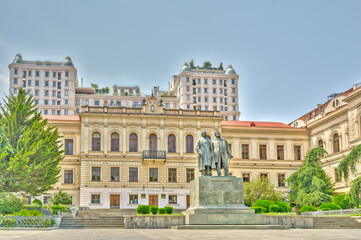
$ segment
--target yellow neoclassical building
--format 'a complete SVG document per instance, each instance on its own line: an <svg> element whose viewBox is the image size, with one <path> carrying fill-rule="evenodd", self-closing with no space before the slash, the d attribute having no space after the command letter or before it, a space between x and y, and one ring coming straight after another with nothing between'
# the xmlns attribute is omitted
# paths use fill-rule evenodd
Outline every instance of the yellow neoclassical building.
<svg viewBox="0 0 361 240"><path fill-rule="evenodd" d="M61 163L62 175L53 192L61 189L73 196L73 205L81 207L98 208L115 208L130 209L135 208L140 204L156 205L160 207L171 206L177 209L186 209L189 204L189 182L200 174L197 168L197 156L195 152L195 142L200 136L202 131L206 130L209 137L213 139L215 130L221 131L222 137L227 139L234 157L230 162L230 173L247 181L263 176L268 177L278 190L287 193L288 189L283 180L299 168L302 162L303 156L309 147L308 131L281 123L267 122L224 121L218 111L183 110L167 109L155 97L150 97L144 101L142 108L113 107L106 104L100 107L84 106L79 116L47 116L50 125L56 125L63 138L65 157ZM49 191L49 195L42 196L44 202L53 193Z"/></svg>

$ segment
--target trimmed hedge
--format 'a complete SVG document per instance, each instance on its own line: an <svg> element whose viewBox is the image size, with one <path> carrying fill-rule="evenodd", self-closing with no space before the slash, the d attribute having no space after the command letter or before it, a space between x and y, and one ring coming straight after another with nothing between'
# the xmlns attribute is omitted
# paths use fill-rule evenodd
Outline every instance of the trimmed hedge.
<svg viewBox="0 0 361 240"><path fill-rule="evenodd" d="M329 208L327 209L334 210L340 210L341 208L340 206L334 203L322 203L324 204L320 205L319 209L320 209L324 211L326 210L323 210L324 209Z"/></svg>
<svg viewBox="0 0 361 240"><path fill-rule="evenodd" d="M270 205L268 211L270 212L274 212L275 213L279 211L279 206L277 205Z"/></svg>
<svg viewBox="0 0 361 240"><path fill-rule="evenodd" d="M159 208L159 214L166 214L165 209L163 208Z"/></svg>
<svg viewBox="0 0 361 240"><path fill-rule="evenodd" d="M148 205L139 205L136 210L138 214L148 214L150 213L150 209Z"/></svg>
<svg viewBox="0 0 361 240"><path fill-rule="evenodd" d="M290 203L282 202L277 202L275 203L279 208L279 210L278 211L282 213L291 212L292 210L292 209L289 204Z"/></svg>
<svg viewBox="0 0 361 240"><path fill-rule="evenodd" d="M256 201L253 205L253 207L262 207L266 209L265 212L268 212L269 208L270 205L274 205L276 204L272 201L268 200L260 200Z"/></svg>
<svg viewBox="0 0 361 240"><path fill-rule="evenodd" d="M317 207L305 205L301 207L302 208L298 210L297 213L299 215L302 213L300 212L304 212L317 211L318 210Z"/></svg>
<svg viewBox="0 0 361 240"><path fill-rule="evenodd" d="M172 214L173 212L173 207L169 206L165 206L167 207L164 207L165 212L168 214Z"/></svg>
<svg viewBox="0 0 361 240"><path fill-rule="evenodd" d="M267 210L263 207L251 207L250 209L256 210L255 211L256 214L265 213L266 211Z"/></svg>
<svg viewBox="0 0 361 240"><path fill-rule="evenodd" d="M158 213L158 209L160 209L156 206L151 206L150 208L150 212L153 214L157 214Z"/></svg>

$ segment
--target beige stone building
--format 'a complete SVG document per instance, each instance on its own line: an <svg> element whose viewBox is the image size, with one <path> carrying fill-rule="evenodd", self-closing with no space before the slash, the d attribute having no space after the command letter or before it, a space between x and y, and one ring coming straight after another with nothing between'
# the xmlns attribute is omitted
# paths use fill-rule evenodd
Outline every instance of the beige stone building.
<svg viewBox="0 0 361 240"><path fill-rule="evenodd" d="M94 208L135 208L140 204L156 205L160 207L171 206L177 209L185 209L189 204L189 181L200 175L198 171L197 156L194 149L196 141L200 136L202 130L206 130L209 137L213 140L215 130L220 130L229 143L234 157L230 163L230 173L247 181L263 176L268 177L278 190L286 193L288 189L283 180L295 171L301 164L304 152L309 148L308 133L305 129L296 128L280 123L260 122L223 121L218 111L167 109L154 97L150 97L141 108L130 108L110 106L83 106L79 116L47 116L50 125L57 126L62 137L65 153L65 159L61 162L62 174L60 182L55 185L55 190L41 197L44 202L55 191L61 189L67 192L73 197L75 206Z"/></svg>
<svg viewBox="0 0 361 240"><path fill-rule="evenodd" d="M291 123L292 126L307 129L310 135L310 148L323 147L328 153L322 160L322 165L326 172L333 180L335 184L335 188L336 192L347 192L350 186L349 182L341 181L340 180L337 174L337 167L340 162L352 149L354 147L361 144L361 91L360 84L356 84L351 88L344 92L330 95L327 102L319 105L313 110ZM351 176L350 181L351 181L361 173L361 169L359 166L357 174Z"/></svg>

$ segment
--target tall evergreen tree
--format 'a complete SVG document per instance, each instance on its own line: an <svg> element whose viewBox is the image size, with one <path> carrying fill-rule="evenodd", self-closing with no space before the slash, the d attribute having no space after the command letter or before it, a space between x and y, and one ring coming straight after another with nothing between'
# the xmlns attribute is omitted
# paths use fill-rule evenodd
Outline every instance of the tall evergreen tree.
<svg viewBox="0 0 361 240"><path fill-rule="evenodd" d="M58 182L60 170L59 163L63 158L60 148L60 137L57 128L47 126L47 119L43 120L34 103L34 98L27 95L24 89L19 89L17 96L11 94L5 98L4 102L0 107L1 112L0 117L0 191L13 192L22 192L26 195L36 196L52 189L54 184Z"/></svg>
<svg viewBox="0 0 361 240"><path fill-rule="evenodd" d="M300 169L293 173L286 181L291 189L288 195L288 198L292 204L299 206L307 205L318 206L326 202L330 202L334 191L332 187L333 187L333 183L331 181L331 177L327 176L325 172L320 165L320 158L324 156L327 152L322 148L318 147L312 149L307 153L304 161Z"/></svg>
<svg viewBox="0 0 361 240"><path fill-rule="evenodd" d="M359 146L354 147L352 151L340 162L337 171L341 181L343 176L346 181L350 180L349 179L349 177L350 173L354 174L357 173L357 166L361 159L361 145L357 145ZM350 202L351 206L359 206L361 203L360 195L361 193L361 177L357 177L352 181L350 190L346 197Z"/></svg>

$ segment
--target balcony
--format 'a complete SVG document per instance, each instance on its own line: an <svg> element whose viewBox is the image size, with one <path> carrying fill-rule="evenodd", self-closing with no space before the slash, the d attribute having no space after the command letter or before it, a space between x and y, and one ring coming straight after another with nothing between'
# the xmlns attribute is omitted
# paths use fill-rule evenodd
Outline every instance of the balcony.
<svg viewBox="0 0 361 240"><path fill-rule="evenodd" d="M146 159L164 159L165 161L166 157L166 151L152 150L144 150L143 153L143 160Z"/></svg>

